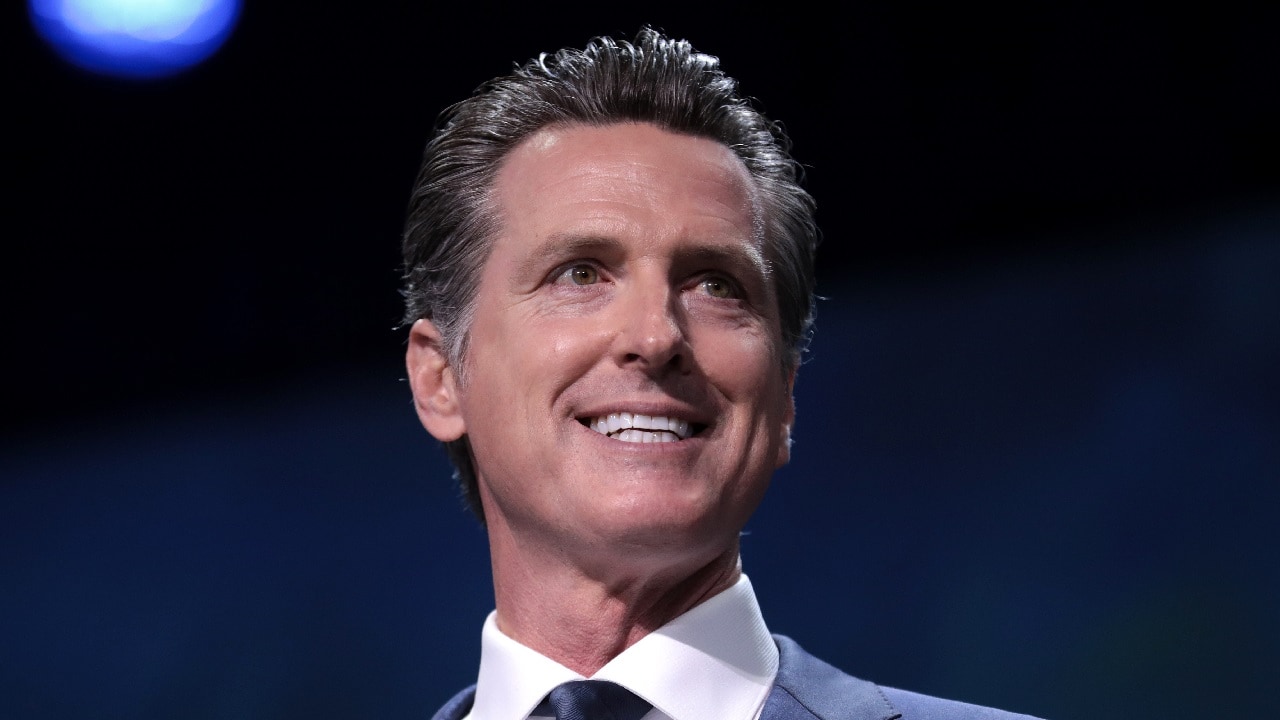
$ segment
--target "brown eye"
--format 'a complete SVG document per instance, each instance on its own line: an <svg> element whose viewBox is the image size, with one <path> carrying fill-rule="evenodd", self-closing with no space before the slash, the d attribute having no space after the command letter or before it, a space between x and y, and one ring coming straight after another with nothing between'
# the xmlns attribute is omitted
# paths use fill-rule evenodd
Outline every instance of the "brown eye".
<svg viewBox="0 0 1280 720"><path fill-rule="evenodd" d="M715 276L711 276L701 281L701 285L708 295L717 298L731 298L735 294L733 286L724 278Z"/></svg>
<svg viewBox="0 0 1280 720"><path fill-rule="evenodd" d="M566 270L563 276L575 285L589 285L598 282L599 278L597 270L593 267L589 265L576 265Z"/></svg>

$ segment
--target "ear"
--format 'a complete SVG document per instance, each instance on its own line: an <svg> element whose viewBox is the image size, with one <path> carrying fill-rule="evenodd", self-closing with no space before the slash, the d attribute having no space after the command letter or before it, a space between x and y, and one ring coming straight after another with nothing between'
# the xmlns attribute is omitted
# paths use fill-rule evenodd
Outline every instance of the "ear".
<svg viewBox="0 0 1280 720"><path fill-rule="evenodd" d="M783 423L780 429L781 436L775 468L780 468L790 460L791 430L795 420L794 386L799 363L795 362L788 374L785 395L785 403Z"/></svg>
<svg viewBox="0 0 1280 720"><path fill-rule="evenodd" d="M406 365L416 411L422 424L431 435L443 442L449 442L461 438L465 433L465 422L461 412L456 376L441 346L441 334L433 323L425 319L416 320L410 331L406 356Z"/></svg>

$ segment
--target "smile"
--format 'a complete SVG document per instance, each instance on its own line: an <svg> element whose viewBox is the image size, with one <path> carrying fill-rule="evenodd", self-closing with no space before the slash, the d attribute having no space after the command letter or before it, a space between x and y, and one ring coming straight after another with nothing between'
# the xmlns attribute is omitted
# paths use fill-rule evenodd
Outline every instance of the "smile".
<svg viewBox="0 0 1280 720"><path fill-rule="evenodd" d="M581 420L583 424L604 435L624 442L643 443L653 443L674 442L688 438L694 434L694 430L688 421L662 416L653 416L623 412Z"/></svg>

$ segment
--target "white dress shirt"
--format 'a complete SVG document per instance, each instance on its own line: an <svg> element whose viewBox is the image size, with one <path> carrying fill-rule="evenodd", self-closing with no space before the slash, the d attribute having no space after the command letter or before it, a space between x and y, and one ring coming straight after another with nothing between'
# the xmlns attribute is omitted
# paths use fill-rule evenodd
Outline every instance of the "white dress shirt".
<svg viewBox="0 0 1280 720"><path fill-rule="evenodd" d="M624 686L654 706L642 720L756 720L773 685L778 669L778 650L765 624L749 580L743 573L735 584L640 639L599 670L591 679L608 680ZM504 635L497 627L495 610L487 618L482 631L481 660L474 705L466 720L520 720L543 717L530 714L556 685L585 677Z"/></svg>

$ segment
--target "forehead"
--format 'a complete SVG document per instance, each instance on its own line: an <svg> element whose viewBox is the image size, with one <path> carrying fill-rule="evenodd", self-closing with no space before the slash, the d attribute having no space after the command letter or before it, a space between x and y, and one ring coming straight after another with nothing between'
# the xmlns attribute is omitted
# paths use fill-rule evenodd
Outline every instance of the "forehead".
<svg viewBox="0 0 1280 720"><path fill-rule="evenodd" d="M506 158L495 182L497 206L505 225L522 224L524 232L553 232L558 224L569 222L609 230L612 223L625 233L628 225L643 225L645 234L661 233L734 236L741 243L744 233L759 247L761 222L754 184L742 160L727 147L712 139L668 131L646 123L622 123L604 126L569 125L544 128L519 143Z"/></svg>

